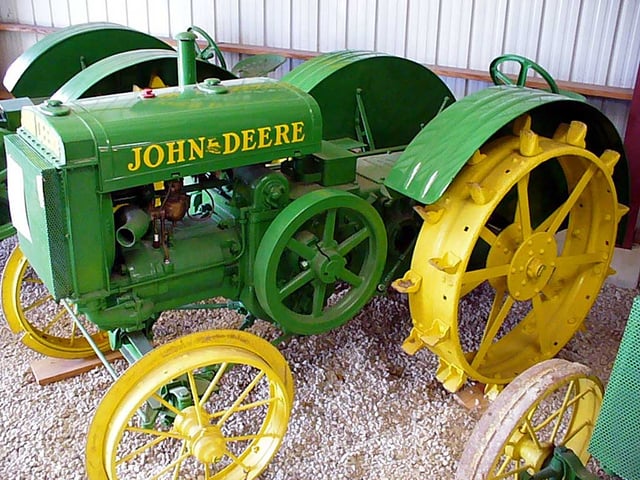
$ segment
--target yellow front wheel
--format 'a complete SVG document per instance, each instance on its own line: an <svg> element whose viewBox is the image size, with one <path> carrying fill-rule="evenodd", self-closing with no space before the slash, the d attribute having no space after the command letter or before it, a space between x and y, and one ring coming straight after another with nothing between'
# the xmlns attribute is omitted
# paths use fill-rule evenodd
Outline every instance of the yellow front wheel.
<svg viewBox="0 0 640 480"><path fill-rule="evenodd" d="M501 392L476 425L461 457L456 477L460 480L518 480L518 473L527 472L533 474L541 470L552 456L555 447L562 446L571 449L585 465L589 457L587 449L602 402L603 388L597 377L592 376L587 366L553 358L532 367L519 376Z"/></svg>
<svg viewBox="0 0 640 480"><path fill-rule="evenodd" d="M538 136L530 128L531 119L525 117L514 125L515 135L496 139L475 154L437 203L418 210L425 220L417 240L410 271L394 285L408 294L414 327L403 347L411 354L426 345L441 358L437 376L447 389L455 392L469 377L486 384L506 384L531 365L552 357L566 344L583 322L608 274L619 220L627 208L618 204L612 174L620 154L607 150L599 157L585 148L586 125L579 122L559 126L553 138Z"/></svg>
<svg viewBox="0 0 640 480"><path fill-rule="evenodd" d="M87 472L91 480L182 478L223 479L254 479L262 472L276 452L285 434L293 400L293 379L287 363L278 350L266 341L246 332L231 330L215 330L191 334L155 349L131 366L110 388L99 405L88 433L87 450Z"/></svg>
<svg viewBox="0 0 640 480"><path fill-rule="evenodd" d="M10 255L4 269L1 282L2 292L2 309L9 326L14 333L23 333L22 342L30 348L47 356L62 358L83 358L95 355L92 347L79 330L70 315L62 305L57 304L33 269L19 247L16 247ZM94 328L90 332L94 341L101 350L106 351L110 349L107 333Z"/></svg>

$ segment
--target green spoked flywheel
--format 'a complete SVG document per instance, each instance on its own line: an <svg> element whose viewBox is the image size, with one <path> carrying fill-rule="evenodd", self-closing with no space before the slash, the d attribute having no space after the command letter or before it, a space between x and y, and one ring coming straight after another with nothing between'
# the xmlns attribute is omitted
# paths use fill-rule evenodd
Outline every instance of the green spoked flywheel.
<svg viewBox="0 0 640 480"><path fill-rule="evenodd" d="M280 213L266 231L257 251L255 269L255 283L256 293L262 307L284 331L297 334L317 334L341 325L354 316L372 296L380 279L386 258L387 243L384 223L374 208L364 200L348 192L326 189L309 193L295 200Z"/></svg>

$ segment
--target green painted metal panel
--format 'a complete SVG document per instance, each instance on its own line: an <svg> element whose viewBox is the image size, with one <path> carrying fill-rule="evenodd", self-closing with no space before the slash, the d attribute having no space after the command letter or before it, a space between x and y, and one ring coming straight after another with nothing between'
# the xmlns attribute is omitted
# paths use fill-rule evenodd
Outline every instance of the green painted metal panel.
<svg viewBox="0 0 640 480"><path fill-rule="evenodd" d="M53 154L52 161L62 165L83 165L91 161L99 163L100 187L103 191L112 191L168 179L254 164L263 164L280 158L304 155L320 150L322 121L318 107L313 98L290 85L267 79L248 79L192 86L158 89L147 99L143 93L122 94L79 100L62 105L31 107L23 118L25 129L38 137ZM52 115L66 110L67 114Z"/></svg>
<svg viewBox="0 0 640 480"><path fill-rule="evenodd" d="M367 123L371 133L370 148L388 148L408 144L420 130L426 124L446 106L454 102L455 98L444 82L424 66L409 60L381 53L357 51L342 51L319 56L301 65L283 77L283 81L290 83L313 96L320 106L323 116L323 140L333 140L347 138L357 139L358 121Z"/></svg>
<svg viewBox="0 0 640 480"><path fill-rule="evenodd" d="M133 84L143 88L147 86L152 74L158 75L167 86L177 86L177 51L162 49L141 49L119 53L103 59L89 66L74 76L53 94L51 97L66 102L84 97L126 92L132 90ZM198 78L202 80L208 77L214 77L223 80L237 78L233 74L215 65L200 60L197 64Z"/></svg>
<svg viewBox="0 0 640 480"><path fill-rule="evenodd" d="M634 301L620 346L605 393L602 405L589 446L589 450L593 456L599 460L606 470L626 479L640 479L640 437L637 432L640 425L640 347L640 297L636 297Z"/></svg>
<svg viewBox="0 0 640 480"><path fill-rule="evenodd" d="M58 170L43 158L21 138L16 135L8 135L5 139L7 154L10 205L13 222L18 231L21 249L28 258L31 265L55 298L70 295L72 288L70 264L69 242L66 235L67 211L62 200L63 190L62 180Z"/></svg>
<svg viewBox="0 0 640 480"><path fill-rule="evenodd" d="M101 59L124 51L153 48L172 50L172 47L155 37L117 24L100 22L74 26L49 34L26 51L11 64L4 77L4 86L16 97L26 96L33 98L49 97L53 92L80 71Z"/></svg>
<svg viewBox="0 0 640 480"><path fill-rule="evenodd" d="M405 150L385 181L386 186L423 204L431 204L438 200L473 153L504 127L518 117L526 113L531 113L533 130L542 135L551 136L558 124L578 120L588 124L587 147L599 156L607 147L622 153L622 157L614 174L620 202L627 203L629 196L628 168L621 140L610 121L595 108L578 99L526 88L497 86L477 92L462 99L441 113L422 130Z"/></svg>

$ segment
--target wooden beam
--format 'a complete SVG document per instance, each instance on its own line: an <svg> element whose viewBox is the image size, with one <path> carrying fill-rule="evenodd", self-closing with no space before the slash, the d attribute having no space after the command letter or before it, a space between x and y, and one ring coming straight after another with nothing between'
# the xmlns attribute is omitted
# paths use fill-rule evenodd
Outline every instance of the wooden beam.
<svg viewBox="0 0 640 480"><path fill-rule="evenodd" d="M319 55L319 52L279 48L264 46L249 45L221 42L217 44L222 51L245 55L268 54L278 54L290 59L307 60ZM557 81L558 87L562 90L572 91L587 96L618 100L631 101L633 96L633 89L563 81ZM431 65L425 65L439 76L477 81L491 82L488 72L477 70ZM60 28L10 23L0 23L0 31L46 34L59 30ZM527 84L536 88L546 88L546 81L537 78L532 78ZM164 37L158 37L169 44L175 45L175 40Z"/></svg>

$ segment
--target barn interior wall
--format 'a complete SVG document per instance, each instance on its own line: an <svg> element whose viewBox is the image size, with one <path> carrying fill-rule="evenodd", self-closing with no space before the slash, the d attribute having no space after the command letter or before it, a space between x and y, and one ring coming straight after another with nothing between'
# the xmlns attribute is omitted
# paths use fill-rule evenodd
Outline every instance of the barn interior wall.
<svg viewBox="0 0 640 480"><path fill-rule="evenodd" d="M533 59L543 65L555 79L603 86L634 88L640 56L640 2L635 0L278 0L3 0L0 4L0 22L57 27L87 22L104 21L120 23L155 35L170 37L194 24L206 29L216 41L322 52L348 48L381 51L406 57L424 64L465 69L485 70L493 58L504 53L517 53ZM11 62L43 35L26 32L0 32L0 72L4 72ZM625 133L630 101L593 97L588 100L611 117L621 134ZM446 78L447 83L458 98L485 87L486 83L459 78ZM300 62L291 59L274 74L280 76ZM228 54L231 64L238 60L237 54Z"/></svg>

